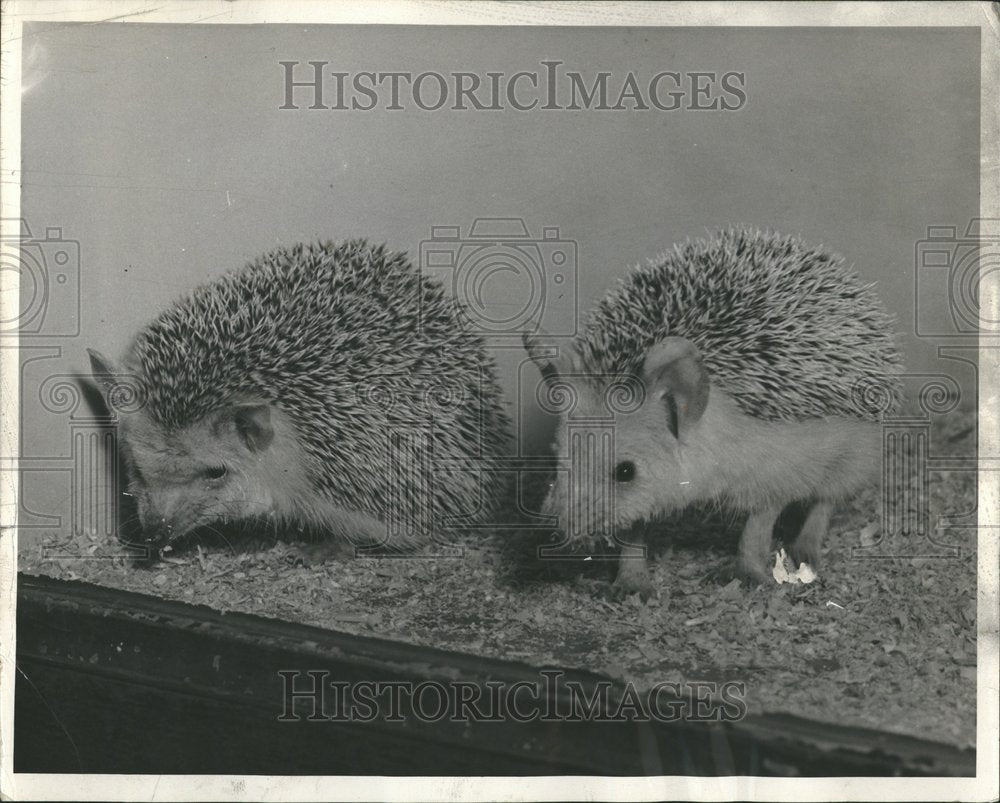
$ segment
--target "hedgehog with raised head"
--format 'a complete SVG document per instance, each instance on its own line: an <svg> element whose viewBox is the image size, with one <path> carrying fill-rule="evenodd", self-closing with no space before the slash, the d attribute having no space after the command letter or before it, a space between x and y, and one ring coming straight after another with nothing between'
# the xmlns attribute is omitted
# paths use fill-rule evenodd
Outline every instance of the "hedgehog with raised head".
<svg viewBox="0 0 1000 803"><path fill-rule="evenodd" d="M346 537L359 544L411 547L426 542L434 528L487 521L506 491L497 463L509 454L511 435L493 364L480 339L469 329L460 304L412 267L405 255L360 241L281 248L194 291L137 334L120 367L91 350L92 370L114 410L116 390L132 384L139 403L120 411L119 442L131 477L128 492L137 502L142 542L156 553L196 529L226 521L264 520Z"/></svg>
<svg viewBox="0 0 1000 803"><path fill-rule="evenodd" d="M594 308L577 339L562 345L541 333L524 336L526 349L542 373L541 400L561 417L555 445L560 465L543 510L558 519L561 538L589 543L614 540L622 550L615 592L653 594L637 526L707 501L750 514L740 539L738 569L747 580L765 580L774 524L783 510L795 502L809 510L790 552L795 561L816 566L834 504L858 491L876 475L881 453L880 418L899 406L901 364L889 318L874 293L839 258L779 234L731 229L704 241L690 241L630 274Z"/></svg>

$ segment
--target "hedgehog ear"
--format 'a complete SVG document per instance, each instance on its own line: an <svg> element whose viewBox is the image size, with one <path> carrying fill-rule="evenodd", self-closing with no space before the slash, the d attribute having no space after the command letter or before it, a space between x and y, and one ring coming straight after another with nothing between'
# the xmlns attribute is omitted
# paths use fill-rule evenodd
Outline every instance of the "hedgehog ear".
<svg viewBox="0 0 1000 803"><path fill-rule="evenodd" d="M93 349L88 348L87 351L90 359L92 376L99 387L105 392L115 384L115 376L121 374L116 366L99 352Z"/></svg>
<svg viewBox="0 0 1000 803"><path fill-rule="evenodd" d="M679 337L666 337L648 349L643 366L643 378L648 396L663 404L666 408L669 429L676 439L680 439L687 429L701 418L707 406L710 388L710 382L698 350L689 340Z"/></svg>
<svg viewBox="0 0 1000 803"><path fill-rule="evenodd" d="M557 345L555 339L539 327L535 332L524 332L522 338L525 349L529 356L541 372L543 379L551 379L560 375L579 373L579 359L575 350L572 345Z"/></svg>
<svg viewBox="0 0 1000 803"><path fill-rule="evenodd" d="M259 452L267 448L273 440L274 432L271 417L270 408L265 404L249 404L236 406L234 414L235 429L246 446L251 452Z"/></svg>

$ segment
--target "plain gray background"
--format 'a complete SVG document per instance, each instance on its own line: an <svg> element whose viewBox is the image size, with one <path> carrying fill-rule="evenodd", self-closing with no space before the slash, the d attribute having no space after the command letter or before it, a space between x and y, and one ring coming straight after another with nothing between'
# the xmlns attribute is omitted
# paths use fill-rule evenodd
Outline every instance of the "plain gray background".
<svg viewBox="0 0 1000 803"><path fill-rule="evenodd" d="M469 226L476 217L522 217L534 235L551 226L577 247L577 285L582 313L628 269L686 238L738 222L794 234L838 252L873 282L894 314L912 373L953 375L963 388L965 407L974 404L973 366L936 356L945 339L915 337L915 247L931 225L965 226L979 208L979 33L977 29L465 28L33 24L25 30L24 58L22 214L37 237L53 226L80 244L80 315L78 336L22 340L22 453L44 470L24 474L23 505L68 520L73 467L68 413L48 410L39 400L39 386L48 377L85 370L88 345L117 358L137 329L187 290L280 243L365 236L416 256L435 225ZM645 78L664 70L745 73L748 102L740 111L362 111L280 110L284 94L282 61L322 60L343 71L538 71L546 58L589 76L608 70L616 87L630 70ZM518 404L518 382L536 378L519 349L496 349L513 414L521 408L522 449L544 449L547 426L532 403ZM924 286L919 314L938 331L952 329L944 285ZM572 327L576 315L564 306L554 313L557 327Z"/></svg>

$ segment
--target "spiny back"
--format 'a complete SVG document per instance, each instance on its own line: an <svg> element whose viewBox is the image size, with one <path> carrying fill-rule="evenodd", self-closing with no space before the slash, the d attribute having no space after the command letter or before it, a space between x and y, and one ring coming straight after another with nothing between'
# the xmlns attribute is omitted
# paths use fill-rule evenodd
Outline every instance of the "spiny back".
<svg viewBox="0 0 1000 803"><path fill-rule="evenodd" d="M901 363L892 332L892 323L875 294L839 258L777 234L730 229L709 240L690 241L630 274L592 312L578 344L588 372L622 374L639 372L646 349L667 335L683 336L698 346L713 383L732 396L745 414L767 420L800 420L825 416L843 416L876 420L883 410L894 410L899 404ZM859 391L885 394L885 404L859 404Z"/></svg>
<svg viewBox="0 0 1000 803"><path fill-rule="evenodd" d="M423 427L431 414L443 412L433 435L434 454L443 458L496 457L505 447L509 431L492 362L477 337L462 328L460 310L439 285L420 275L404 256L359 240L337 244L301 245L275 251L201 288L169 309L136 337L126 364L140 379L149 416L168 429L184 427L231 400L254 397L271 401L289 415L315 466L314 479L319 487L336 494L387 494L386 479L375 476L386 458L385 432Z"/></svg>

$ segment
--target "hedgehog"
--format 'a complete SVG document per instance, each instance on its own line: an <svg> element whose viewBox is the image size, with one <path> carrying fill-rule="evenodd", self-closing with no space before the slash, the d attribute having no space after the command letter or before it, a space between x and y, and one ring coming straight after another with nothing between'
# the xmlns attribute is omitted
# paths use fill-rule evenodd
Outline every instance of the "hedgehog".
<svg viewBox="0 0 1000 803"><path fill-rule="evenodd" d="M543 376L537 395L542 406L559 416L555 447L559 467L542 510L558 520L556 535L566 543L612 543L621 549L614 594L654 594L641 537L651 523L688 508L706 504L747 516L738 547L737 572L752 584L766 580L774 526L783 510L800 510L805 519L788 553L798 563L816 567L834 506L864 487L877 471L881 455L880 421L900 405L902 367L892 322L873 290L839 257L777 233L730 228L703 240L690 241L632 271L594 307L577 337L563 347L543 332L525 333L525 348Z"/></svg>
<svg viewBox="0 0 1000 803"><path fill-rule="evenodd" d="M360 240L280 248L201 287L174 304L135 336L120 366L90 350L92 372L119 418L119 442L129 476L128 492L137 504L141 543L156 556L192 531L229 522L261 522L350 539L354 544L403 550L421 546L440 529L483 523L495 512L506 491L499 464L508 453L511 431L492 360L459 303L411 265L406 256Z"/></svg>

